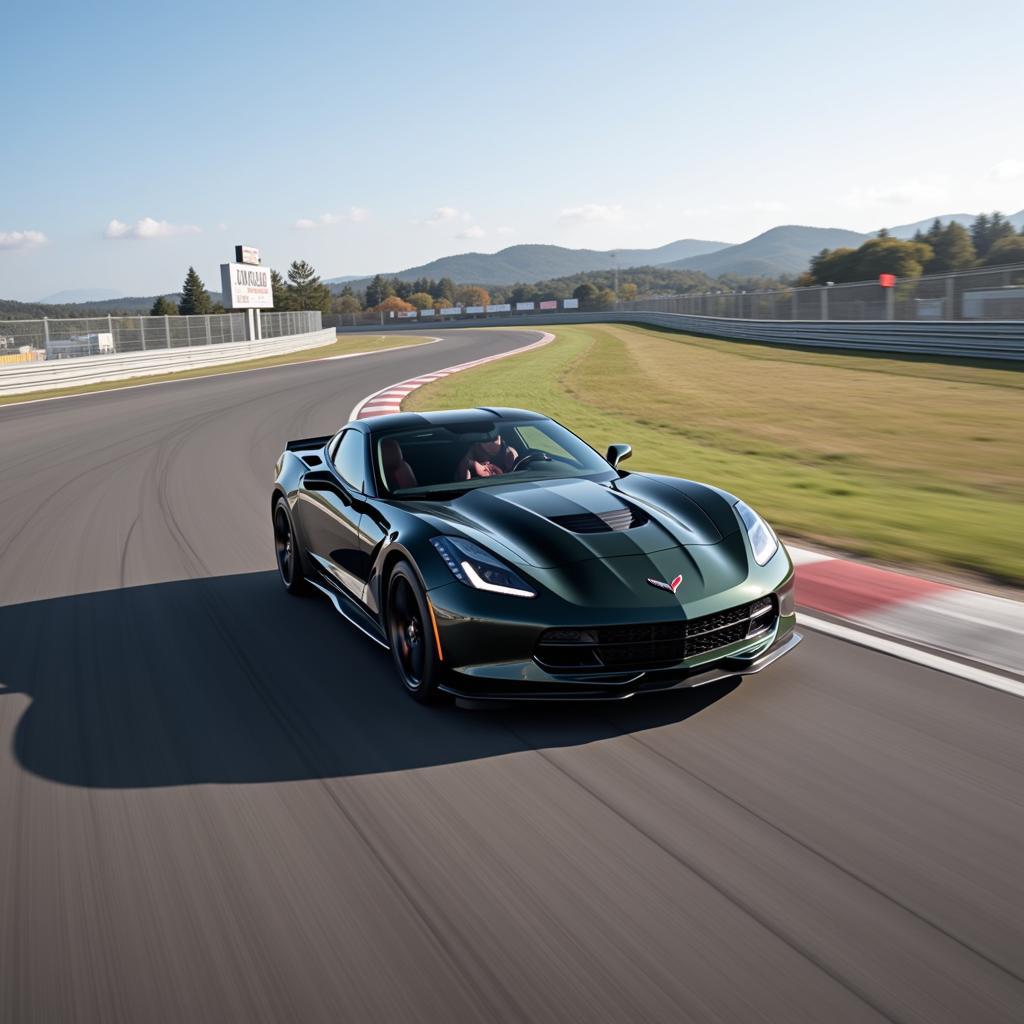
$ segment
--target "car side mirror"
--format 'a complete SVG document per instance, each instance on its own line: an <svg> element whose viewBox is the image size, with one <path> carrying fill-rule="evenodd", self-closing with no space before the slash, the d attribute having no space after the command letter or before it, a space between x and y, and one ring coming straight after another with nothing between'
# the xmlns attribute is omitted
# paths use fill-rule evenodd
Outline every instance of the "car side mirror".
<svg viewBox="0 0 1024 1024"><path fill-rule="evenodd" d="M613 468L617 468L620 463L631 457L632 453L632 449L630 445L626 444L613 444L607 449L606 460Z"/></svg>

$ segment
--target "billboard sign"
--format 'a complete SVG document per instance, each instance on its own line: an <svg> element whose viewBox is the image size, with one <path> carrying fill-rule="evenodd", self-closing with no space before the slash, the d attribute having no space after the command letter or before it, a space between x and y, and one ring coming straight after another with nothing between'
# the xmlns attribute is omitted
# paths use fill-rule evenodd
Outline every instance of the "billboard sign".
<svg viewBox="0 0 1024 1024"><path fill-rule="evenodd" d="M440 310L441 315L459 315L462 311L460 307L445 307Z"/></svg>
<svg viewBox="0 0 1024 1024"><path fill-rule="evenodd" d="M557 300L546 300L540 302L538 308L542 310L553 309L557 309Z"/></svg>
<svg viewBox="0 0 1024 1024"><path fill-rule="evenodd" d="M535 306L534 302L518 302L515 304L516 310L533 310Z"/></svg>
<svg viewBox="0 0 1024 1024"><path fill-rule="evenodd" d="M241 245L235 245L235 262L253 265L258 265L261 263L260 252L259 248Z"/></svg>
<svg viewBox="0 0 1024 1024"><path fill-rule="evenodd" d="M431 317L435 315L435 309L422 309L418 311L420 317Z"/></svg>
<svg viewBox="0 0 1024 1024"><path fill-rule="evenodd" d="M511 305L506 303L507 304L492 304L487 307L489 312L493 313L496 312L507 312L511 311Z"/></svg>
<svg viewBox="0 0 1024 1024"><path fill-rule="evenodd" d="M481 305L477 306L465 306L465 313L472 314L483 313L485 308Z"/></svg>
<svg viewBox="0 0 1024 1024"><path fill-rule="evenodd" d="M579 299L574 298L563 300L563 309L575 309L579 308Z"/></svg>
<svg viewBox="0 0 1024 1024"><path fill-rule="evenodd" d="M274 304L269 268L242 263L230 263L221 265L221 274L223 301L229 309L261 309L272 308Z"/></svg>

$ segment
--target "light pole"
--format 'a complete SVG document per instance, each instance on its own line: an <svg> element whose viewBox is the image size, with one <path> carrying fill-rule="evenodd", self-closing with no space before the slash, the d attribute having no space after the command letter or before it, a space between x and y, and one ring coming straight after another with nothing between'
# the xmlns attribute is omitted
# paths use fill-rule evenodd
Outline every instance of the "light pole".
<svg viewBox="0 0 1024 1024"><path fill-rule="evenodd" d="M610 254L613 261L614 289L616 306L618 305L619 297L619 285L618 272L617 253L613 252Z"/></svg>

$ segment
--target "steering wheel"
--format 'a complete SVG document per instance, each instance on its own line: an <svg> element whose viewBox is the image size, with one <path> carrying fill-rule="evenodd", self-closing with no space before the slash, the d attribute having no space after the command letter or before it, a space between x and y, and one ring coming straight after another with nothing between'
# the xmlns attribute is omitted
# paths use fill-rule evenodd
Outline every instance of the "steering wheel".
<svg viewBox="0 0 1024 1024"><path fill-rule="evenodd" d="M543 451L535 449L529 449L518 457L510 471L514 473L526 467L532 462L537 460L544 461L552 461L551 455Z"/></svg>

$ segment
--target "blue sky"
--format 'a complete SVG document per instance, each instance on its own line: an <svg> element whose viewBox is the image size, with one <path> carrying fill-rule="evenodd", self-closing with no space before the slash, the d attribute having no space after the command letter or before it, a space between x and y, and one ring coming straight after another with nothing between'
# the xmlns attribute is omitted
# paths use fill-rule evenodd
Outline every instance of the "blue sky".
<svg viewBox="0 0 1024 1024"><path fill-rule="evenodd" d="M302 256L327 276L394 270L458 251L492 251L520 241L602 248L657 245L685 236L738 242L780 222L871 229L940 213L1024 207L1024 137L1019 126L1024 84L1024 4L1017 0L867 4L701 2L443 4L186 3L22 5L5 13L0 105L6 143L0 163L0 298L34 299L64 289L96 286L134 295L176 290L190 262L213 288L235 241L258 245L274 267Z"/></svg>

